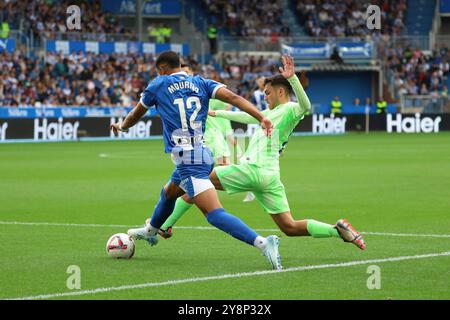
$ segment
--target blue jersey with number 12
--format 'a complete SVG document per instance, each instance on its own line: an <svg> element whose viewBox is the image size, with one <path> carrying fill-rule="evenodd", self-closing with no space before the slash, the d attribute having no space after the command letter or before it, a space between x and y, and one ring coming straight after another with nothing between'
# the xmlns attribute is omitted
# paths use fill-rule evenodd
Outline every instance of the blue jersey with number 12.
<svg viewBox="0 0 450 320"><path fill-rule="evenodd" d="M143 106L148 108L154 105L159 113L163 123L163 131L165 147L165 152L170 153L173 147L179 145L180 141L192 141L187 139L202 136L205 130L205 125L208 114L209 99L214 97L218 89L224 85L212 80L205 79L199 76L190 76L183 72L180 72L169 75L159 76L153 80L143 92L140 101Z"/></svg>

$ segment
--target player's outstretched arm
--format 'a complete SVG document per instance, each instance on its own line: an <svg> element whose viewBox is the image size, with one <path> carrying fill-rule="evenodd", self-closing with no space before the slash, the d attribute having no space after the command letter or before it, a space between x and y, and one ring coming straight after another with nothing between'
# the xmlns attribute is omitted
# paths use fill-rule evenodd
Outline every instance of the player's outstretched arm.
<svg viewBox="0 0 450 320"><path fill-rule="evenodd" d="M296 75L292 56L284 55L282 57L283 67L280 67L279 70L282 76L288 80L296 96L300 109L300 114L304 114L311 109L311 104L309 99L307 95L302 86L300 81Z"/></svg>
<svg viewBox="0 0 450 320"><path fill-rule="evenodd" d="M273 125L271 121L267 118L251 103L242 97L236 94L225 87L220 87L215 94L215 98L235 106L241 110L247 113L260 122L263 128L266 129L266 134L271 135L273 129Z"/></svg>
<svg viewBox="0 0 450 320"><path fill-rule="evenodd" d="M209 110L208 113L209 116L227 119L228 120L245 124L259 124L259 121L257 120L252 116L245 112L238 111L216 110Z"/></svg>
<svg viewBox="0 0 450 320"><path fill-rule="evenodd" d="M145 115L148 110L148 109L144 107L141 103L142 102L138 102L138 103L128 114L122 123L115 123L110 126L110 128L117 137L119 131L128 132L128 129L134 126L139 120L141 118Z"/></svg>

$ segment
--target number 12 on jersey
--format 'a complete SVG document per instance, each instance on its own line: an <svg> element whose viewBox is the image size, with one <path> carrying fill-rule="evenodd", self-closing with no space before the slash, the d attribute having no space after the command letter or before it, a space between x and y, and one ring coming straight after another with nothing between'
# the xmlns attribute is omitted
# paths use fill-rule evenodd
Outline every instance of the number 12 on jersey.
<svg viewBox="0 0 450 320"><path fill-rule="evenodd" d="M195 130L201 127L201 121L195 121L197 115L201 108L200 98L193 96L186 99L186 105L184 102L183 98L178 98L173 101L174 104L178 106L181 122L183 132L184 131L188 131L188 125L186 117L186 109L192 109L195 103L195 109L189 119L190 128Z"/></svg>

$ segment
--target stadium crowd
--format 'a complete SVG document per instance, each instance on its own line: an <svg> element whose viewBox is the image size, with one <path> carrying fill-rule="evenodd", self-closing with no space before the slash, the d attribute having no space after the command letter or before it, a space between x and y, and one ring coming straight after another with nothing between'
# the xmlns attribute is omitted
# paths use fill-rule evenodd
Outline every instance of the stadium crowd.
<svg viewBox="0 0 450 320"><path fill-rule="evenodd" d="M226 0L203 0L209 10L211 23L224 30L231 35L236 36L243 36L247 37L262 36L272 37L283 36L289 36L290 30L286 24L283 24L282 17L283 11L282 0L236 0L232 1Z"/></svg>
<svg viewBox="0 0 450 320"><path fill-rule="evenodd" d="M38 106L42 105L53 106L78 105L105 106L130 106L136 103L138 96L152 76L157 76L154 67L155 56L149 55L124 54L98 55L91 53L73 53L66 56L53 53L48 53L42 57L28 58L17 50L12 55L4 52L0 55L0 105L20 106L25 105Z"/></svg>
<svg viewBox="0 0 450 320"><path fill-rule="evenodd" d="M236 90L237 93L250 100L255 87L255 82L257 78L271 76L278 73L279 58L271 55L267 56L255 56L236 52L234 53L224 53L222 56L222 69L220 73L220 79L223 81L228 82L231 87Z"/></svg>
<svg viewBox="0 0 450 320"><path fill-rule="evenodd" d="M366 1L348 0L344 1L338 0L295 0L296 8L296 12L300 22L304 27L307 34L314 37L351 37L355 36L362 37L378 32L367 28L365 16L368 5L378 5L381 10L381 22L383 26L383 32L392 35L400 35L404 28L404 19L407 6L406 0L378 0Z"/></svg>
<svg viewBox="0 0 450 320"><path fill-rule="evenodd" d="M58 39L58 33L70 32L67 27L66 22L67 16L66 9L75 2L68 0L29 0L25 1L17 0L10 0L6 1L0 1L0 11L1 15L5 21L9 21L17 30L19 25L18 20L23 20L23 26L24 31L31 30L35 38L39 36L44 36L48 39ZM106 34L121 34L126 38L133 39L135 36L113 15L106 13L101 10L101 4L99 0L80 0L75 3L80 7L83 21L83 32L95 34L95 39L101 41L106 41Z"/></svg>
<svg viewBox="0 0 450 320"><path fill-rule="evenodd" d="M28 58L20 50L10 54L6 52L0 53L0 106L60 106L79 105L102 106L133 106L139 98L139 94L156 74L154 66L155 57L151 55L113 54L73 53L69 55L50 53ZM428 55L420 50L405 46L392 47L388 45L381 46L384 63L393 72L395 79L395 89L398 94L449 94L444 80L449 76L450 50L444 46ZM231 34L242 36L289 36L289 29L282 21L282 0L236 0L232 1L218 0L203 0L210 10L213 24L226 29ZM366 36L370 31L366 26L365 9L370 2L351 0L342 1L332 0L292 0L296 5L299 17L308 34L312 36ZM222 54L217 62L201 66L194 57L185 57L184 60L192 65L195 71L203 76L225 83L239 94L250 100L255 87L255 79L276 74L279 61L276 56L255 56L236 52ZM0 3L0 12L3 18L10 20L17 16L24 16L26 25L40 35L52 38L59 32L67 31L65 21L66 13L61 9L70 4L70 0L32 0L26 1L11 0ZM112 16L101 11L100 0L82 0L77 2L83 13L83 31L97 34L116 33L127 34L127 30ZM386 34L400 35L403 29L403 19L406 8L406 0L373 0L371 4L378 4L382 11L382 24L389 26L382 29L387 33L378 37L381 44ZM161 38L160 42L170 41L169 27L161 24L153 24L146 30L151 40Z"/></svg>
<svg viewBox="0 0 450 320"><path fill-rule="evenodd" d="M28 58L18 50L11 54L4 51L0 56L0 106L64 106L77 105L100 106L132 106L139 100L139 95L151 79L157 76L156 70L154 66L155 56L147 54L141 55L130 53L126 54L114 54L74 53L67 55L52 53L47 53L40 57ZM249 99L255 86L255 79L261 76L268 76L275 73L278 60L273 57L267 58L236 54L224 56L224 67L220 69L217 65L209 64L201 66L193 56L184 57L184 62L191 64L196 72L204 76L224 83Z"/></svg>
<svg viewBox="0 0 450 320"><path fill-rule="evenodd" d="M409 95L448 95L448 89L445 83L445 79L449 76L450 66L450 49L446 46L442 46L439 50L435 50L430 54L426 54L418 48L414 49L410 46L404 47L400 45L394 48L387 48L383 56L386 66L391 69L394 73L395 80L394 80L396 92L400 95L404 94Z"/></svg>
<svg viewBox="0 0 450 320"><path fill-rule="evenodd" d="M10 54L6 52L0 53L0 106L69 106L73 105L102 106L133 106L139 100L139 95L150 80L157 76L154 66L155 56L151 55L123 54L115 54L73 53L69 55L49 53L39 57L29 58L19 51ZM414 50L410 47L399 46L395 48L387 48L384 57L386 66L393 71L395 78L395 89L398 94L417 95L448 95L448 90L444 80L449 77L450 51L448 47L443 47L429 55L418 49ZM241 95L250 100L256 87L256 79L262 76L270 76L277 73L278 58L274 56L253 56L237 52L222 54L221 63L201 65L196 58L191 56L183 58L184 62L191 64L195 72L205 77L224 83Z"/></svg>

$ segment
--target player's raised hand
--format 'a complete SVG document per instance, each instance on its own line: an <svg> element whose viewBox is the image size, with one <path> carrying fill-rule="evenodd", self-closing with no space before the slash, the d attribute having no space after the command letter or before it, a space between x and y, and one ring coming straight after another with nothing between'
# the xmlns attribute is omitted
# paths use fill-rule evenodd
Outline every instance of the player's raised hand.
<svg viewBox="0 0 450 320"><path fill-rule="evenodd" d="M270 119L269 119L265 117L261 120L261 125L264 130L265 134L270 137L272 135L273 129L273 124Z"/></svg>
<svg viewBox="0 0 450 320"><path fill-rule="evenodd" d="M283 67L279 67L279 70L282 76L287 79L295 75L294 64L293 59L292 57L287 55L283 55L282 58Z"/></svg>

